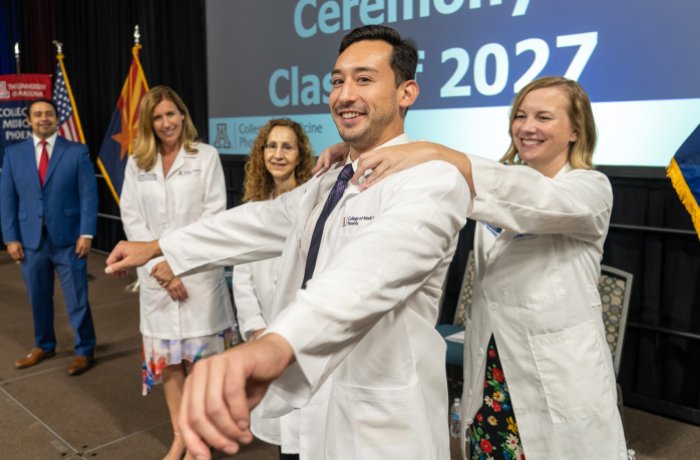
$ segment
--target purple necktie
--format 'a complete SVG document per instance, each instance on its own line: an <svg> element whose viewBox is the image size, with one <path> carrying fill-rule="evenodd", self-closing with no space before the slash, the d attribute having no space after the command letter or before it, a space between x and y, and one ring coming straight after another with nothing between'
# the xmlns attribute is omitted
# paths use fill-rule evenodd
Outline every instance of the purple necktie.
<svg viewBox="0 0 700 460"><path fill-rule="evenodd" d="M325 203L320 215L314 228L308 252L302 286L304 289L307 282L313 275L325 224L328 217L338 203L344 192L348 182L354 174L351 162L349 163L341 171Z"/></svg>

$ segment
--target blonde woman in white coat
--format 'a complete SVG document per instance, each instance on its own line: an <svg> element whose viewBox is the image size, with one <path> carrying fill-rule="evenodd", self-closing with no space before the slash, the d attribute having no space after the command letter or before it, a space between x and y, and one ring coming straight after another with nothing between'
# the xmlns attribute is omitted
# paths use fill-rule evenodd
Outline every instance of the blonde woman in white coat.
<svg viewBox="0 0 700 460"><path fill-rule="evenodd" d="M362 155L354 178L361 177L368 168L374 171L359 188L365 189L390 174L428 160L443 159L459 167L473 193L466 215L477 221L475 238L476 276L465 342L463 418L469 431L472 459L499 458L538 460L561 459L626 459L626 443L616 401L616 386L611 354L605 339L597 282L612 206L612 190L607 177L591 168L596 139L596 130L588 96L577 82L562 78L548 76L531 82L515 97L510 116L511 145L500 163L464 154L437 144L419 142L397 149L384 149ZM321 170L327 161L322 157L317 168Z"/></svg>
<svg viewBox="0 0 700 460"><path fill-rule="evenodd" d="M151 89L142 100L139 117L139 136L132 155L128 160L120 202L122 220L127 238L134 241L149 240L162 237L174 230L224 210L226 206L225 182L218 151L209 145L195 142L196 132L186 106L173 90L163 85ZM175 437L165 459L181 459L186 454L184 443L178 433L177 422L181 397L188 368L199 359L225 350L232 342L233 311L223 272L221 268L175 278L167 285L162 286L150 275L150 271L161 262L161 257L138 269L140 306L140 329L143 336L143 394L147 394L153 385L162 381Z"/></svg>
<svg viewBox="0 0 700 460"><path fill-rule="evenodd" d="M275 198L305 182L311 177L312 151L309 140L301 125L289 119L272 119L259 130L245 166L244 196L243 201L261 201ZM275 316L272 306L280 262L280 256L255 262L235 266L233 273L233 290L241 333L246 341L255 339L264 331ZM269 443L280 446L280 458L284 460L299 459L299 411L296 410L279 418L261 418L260 413L264 410L265 399L262 404L251 413L251 430L255 436Z"/></svg>

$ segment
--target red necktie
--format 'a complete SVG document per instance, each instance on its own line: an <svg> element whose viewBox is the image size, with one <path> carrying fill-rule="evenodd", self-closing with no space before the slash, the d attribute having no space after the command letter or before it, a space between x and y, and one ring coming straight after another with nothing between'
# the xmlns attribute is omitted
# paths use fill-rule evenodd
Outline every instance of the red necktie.
<svg viewBox="0 0 700 460"><path fill-rule="evenodd" d="M39 142L42 146L42 150L41 155L39 162L38 171L40 183L43 188L43 186L45 177L48 169L48 165L49 161L48 152L46 147L47 141L43 139Z"/></svg>

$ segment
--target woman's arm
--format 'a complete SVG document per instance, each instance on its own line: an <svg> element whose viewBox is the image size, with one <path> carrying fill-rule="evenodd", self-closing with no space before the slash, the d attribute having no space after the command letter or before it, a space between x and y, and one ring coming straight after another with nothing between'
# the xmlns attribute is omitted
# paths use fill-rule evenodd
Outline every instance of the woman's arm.
<svg viewBox="0 0 700 460"><path fill-rule="evenodd" d="M475 191L471 171L471 161L466 154L436 143L421 141L395 146L381 148L364 153L360 155L358 168L351 182L356 183L364 176L364 180L359 186L362 191L380 180L394 173L428 161L438 160L447 162L457 167L469 186L473 195ZM364 175L369 171L368 176Z"/></svg>

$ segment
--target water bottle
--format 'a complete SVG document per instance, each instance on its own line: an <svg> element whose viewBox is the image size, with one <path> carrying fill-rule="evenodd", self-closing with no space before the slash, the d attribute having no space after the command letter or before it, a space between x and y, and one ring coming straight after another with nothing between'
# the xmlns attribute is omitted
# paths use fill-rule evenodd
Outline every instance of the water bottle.
<svg viewBox="0 0 700 460"><path fill-rule="evenodd" d="M454 438L461 438L461 403L460 398L455 398L453 403L450 409L450 422L449 424L450 436Z"/></svg>

